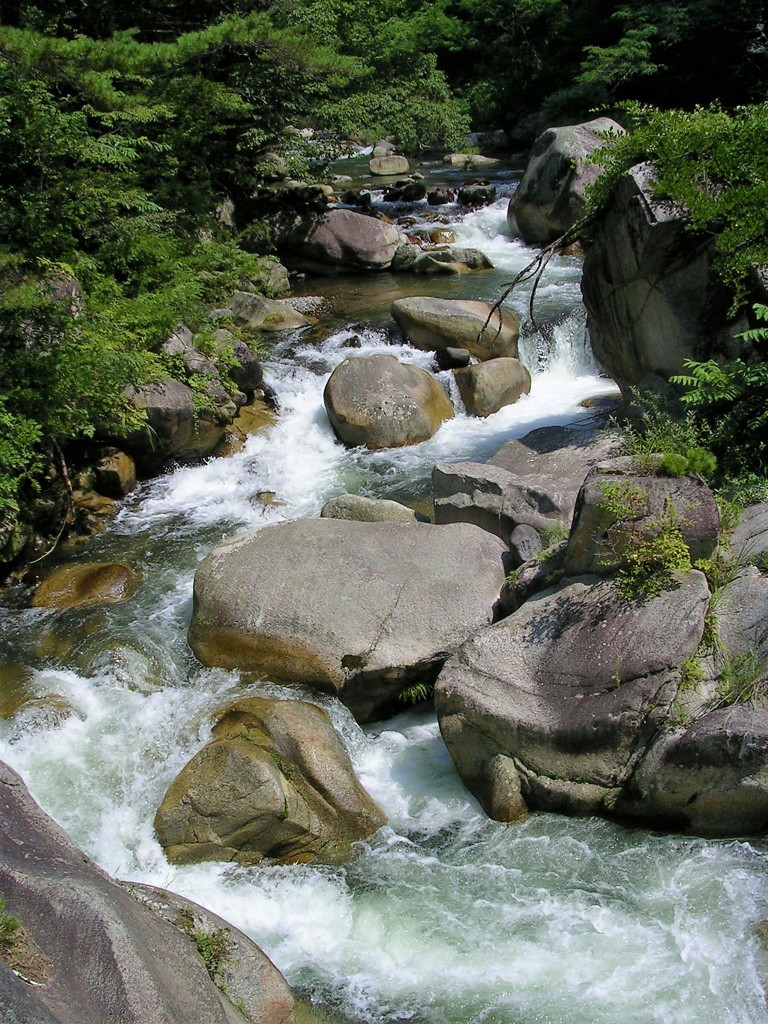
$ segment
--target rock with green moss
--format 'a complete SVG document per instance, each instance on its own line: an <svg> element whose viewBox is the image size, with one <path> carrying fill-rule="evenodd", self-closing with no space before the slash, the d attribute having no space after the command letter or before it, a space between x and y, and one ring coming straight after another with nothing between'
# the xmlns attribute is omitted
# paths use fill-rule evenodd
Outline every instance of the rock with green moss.
<svg viewBox="0 0 768 1024"><path fill-rule="evenodd" d="M213 728L212 739L185 767L166 793L155 819L156 833L170 860L178 864L220 859L246 864L268 860L280 863L341 863L349 857L354 842L366 838L386 822L383 813L358 782L349 759L325 711L309 703L251 697L233 704Z"/></svg>

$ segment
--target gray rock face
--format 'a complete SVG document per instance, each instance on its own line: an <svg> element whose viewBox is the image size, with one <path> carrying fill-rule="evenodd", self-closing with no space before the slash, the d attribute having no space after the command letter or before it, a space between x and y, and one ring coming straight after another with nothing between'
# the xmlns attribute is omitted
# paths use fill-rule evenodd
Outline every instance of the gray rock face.
<svg viewBox="0 0 768 1024"><path fill-rule="evenodd" d="M296 243L296 251L301 255L322 264L351 267L360 270L382 270L389 267L398 248L406 239L399 229L395 226L354 211L343 209L332 209L322 216L309 235Z"/></svg>
<svg viewBox="0 0 768 1024"><path fill-rule="evenodd" d="M509 204L507 218L512 234L521 236L528 242L546 244L559 237L583 216L585 187L598 177L601 168L587 160L594 151L609 144L598 133L624 134L624 129L613 120L603 117L586 123L547 129L534 144L525 173Z"/></svg>
<svg viewBox="0 0 768 1024"><path fill-rule="evenodd" d="M698 236L686 230L687 212L670 201L654 199L651 189L655 173L648 163L632 167L618 186L612 205L599 224L585 261L582 286L593 353L603 368L624 389L635 386L651 373L665 377L682 372L685 358L705 360L717 354L734 355L736 351L732 335L739 329L727 316L730 300L712 272L713 245L711 238Z"/></svg>
<svg viewBox="0 0 768 1024"><path fill-rule="evenodd" d="M171 862L180 863L219 860L250 864L266 859L280 863L341 863L349 857L353 843L369 836L386 822L383 813L358 783L350 761L325 711L309 703L252 697L234 703L212 729L212 741L190 760L169 788L155 817L156 833Z"/></svg>
<svg viewBox="0 0 768 1024"><path fill-rule="evenodd" d="M397 299L391 307L391 314L414 347L429 351L436 351L448 347L464 348L480 360L502 357L518 358L519 325L511 311L503 310L501 316L496 311L489 321L491 310L490 304L478 301L444 299L425 297Z"/></svg>
<svg viewBox="0 0 768 1024"><path fill-rule="evenodd" d="M320 514L322 518L330 518L351 520L365 522L381 522L394 521L415 523L417 521L415 513L412 509L395 501L384 499L376 499L360 495L350 494L344 494L329 500L323 507Z"/></svg>
<svg viewBox="0 0 768 1024"><path fill-rule="evenodd" d="M219 935L226 949L226 955L215 968L213 981L235 1006L241 1007L246 1020L266 1024L293 1024L294 1000L290 989L282 975L258 946L242 932L217 915L184 897L166 890L138 883L121 883L122 887L154 914L181 930L192 938L196 935Z"/></svg>
<svg viewBox="0 0 768 1024"><path fill-rule="evenodd" d="M446 419L450 419L454 414L451 402L436 380L426 371L414 365L401 363L391 354L350 357L338 365L329 378L324 391L324 404L336 436L348 447L364 446L370 449L398 447L419 443L431 437Z"/></svg>
<svg viewBox="0 0 768 1024"><path fill-rule="evenodd" d="M0 1012L3 1020L37 1024L102 1024L110 1020L130 1021L134 1024L233 1024L236 1010L212 982L193 943L178 930L142 906L75 847L60 828L39 808L16 773L3 764L0 768L0 890L7 899L9 912L18 918L39 950L45 980L34 988L24 985L3 966L0 970ZM290 1014L264 1018L276 1024L290 1020Z"/></svg>
<svg viewBox="0 0 768 1024"><path fill-rule="evenodd" d="M539 530L570 522L579 490L590 467L618 451L619 442L616 436L602 431L603 418L591 417L566 426L542 428L531 432L521 439L508 442L485 464L467 462L438 464L433 472L436 523L472 522L506 541L517 525L525 524Z"/></svg>
<svg viewBox="0 0 768 1024"><path fill-rule="evenodd" d="M480 417L486 417L498 411L505 406L513 404L521 397L529 393L531 388L531 378L527 368L516 358L499 358L480 363L455 371L454 374L464 406L469 414Z"/></svg>
<svg viewBox="0 0 768 1024"><path fill-rule="evenodd" d="M731 540L730 555L741 564L760 565L768 553L768 502L751 506L745 509L737 526L732 535Z"/></svg>
<svg viewBox="0 0 768 1024"><path fill-rule="evenodd" d="M579 494L563 570L567 574L612 572L625 563L623 550L640 538L650 538L658 534L668 509L673 510L674 517L693 560L709 557L717 546L720 528L719 510L711 490L698 478L687 476L675 478L640 474L634 471L632 460L624 457L601 462L590 471ZM616 500L632 511L623 526L609 506L611 493L616 494Z"/></svg>
<svg viewBox="0 0 768 1024"><path fill-rule="evenodd" d="M446 664L436 684L435 700L441 731L461 777L489 815L498 820L514 820L533 807L576 814L612 813L643 755L663 727L678 689L682 662L696 650L702 636L709 593L703 574L693 572L677 577L675 587L644 603L627 603L620 598L612 582L585 576L534 596L513 615L470 639Z"/></svg>
<svg viewBox="0 0 768 1024"><path fill-rule="evenodd" d="M137 389L131 388L128 393L134 405L146 413L149 432L143 429L132 432L123 442L141 467L147 469L156 468L173 459L188 461L203 457L211 452L223 438L227 417L220 417L207 409L197 415L192 391L188 386L176 380L171 379L163 382L144 385Z"/></svg>
<svg viewBox="0 0 768 1024"><path fill-rule="evenodd" d="M194 608L189 637L193 652L205 664L254 671L281 681L303 683L337 695L362 722L376 720L399 708L397 696L409 684L433 677L440 665L473 631L491 622L506 572L503 546L497 539L467 524L445 527L403 523L365 523L318 518L275 524L246 534L213 550L201 564L196 574Z"/></svg>

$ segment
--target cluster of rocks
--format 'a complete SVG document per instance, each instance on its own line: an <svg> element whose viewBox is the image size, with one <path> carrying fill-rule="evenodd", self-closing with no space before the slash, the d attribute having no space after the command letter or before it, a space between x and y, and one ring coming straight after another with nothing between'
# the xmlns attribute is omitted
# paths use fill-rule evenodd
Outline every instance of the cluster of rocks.
<svg viewBox="0 0 768 1024"><path fill-rule="evenodd" d="M531 380L528 370L517 358L519 329L515 316L506 309L495 310L486 302L415 297L394 301L391 314L412 346L435 354L439 368L451 369L467 413L485 418L530 392ZM405 446L428 440L455 411L450 398L430 371L402 362L390 353L348 357L332 372L324 391L325 408L336 436L348 447L364 446L373 449Z"/></svg>

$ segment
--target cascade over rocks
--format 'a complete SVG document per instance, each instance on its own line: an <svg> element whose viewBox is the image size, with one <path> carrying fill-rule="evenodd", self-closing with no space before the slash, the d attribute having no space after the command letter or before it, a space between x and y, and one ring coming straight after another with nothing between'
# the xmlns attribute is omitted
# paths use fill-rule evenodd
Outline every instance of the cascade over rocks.
<svg viewBox="0 0 768 1024"><path fill-rule="evenodd" d="M358 783L350 761L325 711L309 703L250 697L233 704L213 728L211 742L192 758L169 788L155 817L155 829L168 858L176 864L220 859L249 865L267 859L281 863L340 863L349 857L353 843L372 834L386 821L383 813Z"/></svg>
<svg viewBox="0 0 768 1024"><path fill-rule="evenodd" d="M470 634L493 620L494 610L506 573L505 549L499 540L467 523L443 527L420 523L366 523L333 519L307 519L274 524L238 537L214 549L199 566L195 579L193 616L189 634L191 648L202 664L253 671L284 682L310 685L336 695L360 721L375 721L402 707L397 696L407 685L432 679L443 662Z"/></svg>
<svg viewBox="0 0 768 1024"><path fill-rule="evenodd" d="M370 449L397 447L419 443L431 437L443 423L454 416L452 404L438 382L426 370L411 364L400 363L395 356L387 354L368 355L347 358L333 370L324 390L324 402L333 429L339 439L348 447L364 446Z"/></svg>
<svg viewBox="0 0 768 1024"><path fill-rule="evenodd" d="M611 814L644 755L663 729L679 687L683 662L694 653L702 637L709 594L704 575L696 571L676 575L674 587L647 601L625 602L610 581L587 576L564 582L531 598L513 615L470 639L446 664L436 684L435 700L441 731L463 781L493 819L513 822L530 807L576 814Z"/></svg>
<svg viewBox="0 0 768 1024"><path fill-rule="evenodd" d="M4 764L0 764L0 891L7 900L7 911L20 920L29 942L21 969L35 984L27 984L0 960L0 1017L11 1024L102 1024L113 1019L136 1024L233 1024L244 1019L209 976L202 959L188 935L142 905L81 852L33 800L20 777ZM251 961L257 957L263 964L258 976L250 970L249 982L266 986L247 1000L247 1010L261 1008L263 1015L248 1017L255 1024L292 1024L290 992L278 972L246 937L238 932L238 947Z"/></svg>
<svg viewBox="0 0 768 1024"><path fill-rule="evenodd" d="M533 146L525 173L509 204L507 218L512 234L521 236L525 241L537 244L547 244L560 236L583 216L585 188L599 176L601 168L587 159L594 151L608 145L603 133L623 135L625 130L617 123L606 116L581 124L550 128L540 135Z"/></svg>
<svg viewBox="0 0 768 1024"><path fill-rule="evenodd" d="M740 343L733 340L733 334L744 328L729 320L730 297L712 271L713 238L688 231L686 210L675 202L655 198L651 192L655 173L651 164L643 163L632 167L619 183L610 206L599 222L584 263L582 290L593 352L600 365L625 391L652 374L666 377L683 371L684 359L706 360L719 355L736 357Z"/></svg>
<svg viewBox="0 0 768 1024"><path fill-rule="evenodd" d="M482 301L456 300L425 297L396 299L391 308L391 314L411 343L417 348L428 351L437 351L446 347L463 348L482 361L499 357L518 357L519 324L510 310L496 311L490 319L491 305Z"/></svg>

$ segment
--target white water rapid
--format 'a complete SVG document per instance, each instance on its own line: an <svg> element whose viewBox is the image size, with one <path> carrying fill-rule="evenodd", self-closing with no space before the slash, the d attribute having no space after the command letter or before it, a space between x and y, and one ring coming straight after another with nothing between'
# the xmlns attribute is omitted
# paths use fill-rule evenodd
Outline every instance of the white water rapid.
<svg viewBox="0 0 768 1024"><path fill-rule="evenodd" d="M507 439L584 414L579 401L613 389L597 372L585 341L577 261L565 259L550 264L539 292L546 315L561 314L544 336L527 338L521 351L534 376L531 395L485 421L458 415L425 444L394 452L346 451L336 442L323 412L322 389L332 368L350 353L349 338L359 336L363 353L389 345L395 328L353 323L323 341L284 340L273 349L266 370L282 410L276 426L251 437L240 454L175 471L141 486L104 534L70 557L84 560L123 559L141 570L141 587L132 600L105 610L59 613L9 606L0 619L0 651L32 695L60 694L75 711L62 720L32 711L0 724L0 756L22 774L35 796L81 847L114 875L168 887L206 905L252 935L300 992L334 1019L366 1024L393 1021L456 1024L768 1024L764 988L768 958L756 927L768 914L768 867L765 843L689 839L621 828L605 821L536 814L520 825L490 822L461 786L431 715L418 709L363 731L336 701L310 696L330 710L364 784L385 810L389 823L342 868L304 866L244 868L221 864L169 866L153 834L152 819L168 784L210 734L211 717L233 697L256 692L297 696L268 682L243 683L236 673L201 668L186 647L194 566L224 536L274 520L317 514L327 498L348 490L379 496L427 496L429 473L436 460L489 457ZM494 276L470 278L476 297L494 296L533 254L503 233L504 201L454 224L459 243L484 249L499 268ZM397 344L387 350L426 367L431 356ZM525 315L525 293L511 301Z"/></svg>

